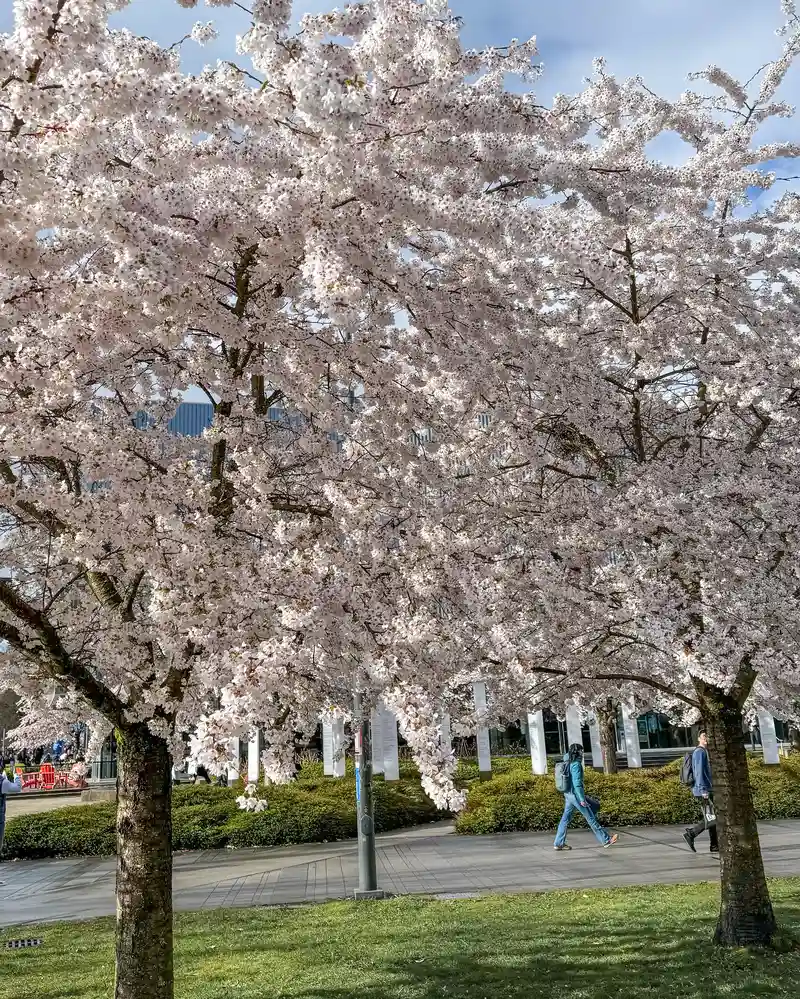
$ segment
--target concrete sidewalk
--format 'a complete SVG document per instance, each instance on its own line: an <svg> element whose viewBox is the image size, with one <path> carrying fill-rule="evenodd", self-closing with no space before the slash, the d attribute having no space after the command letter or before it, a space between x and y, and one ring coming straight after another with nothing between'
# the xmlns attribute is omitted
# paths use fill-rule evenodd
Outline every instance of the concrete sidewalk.
<svg viewBox="0 0 800 999"><path fill-rule="evenodd" d="M36 794L25 792L21 794L7 796L7 819L25 815L48 812L67 807L79 806L81 802L81 791L73 791L62 793L53 791Z"/></svg>
<svg viewBox="0 0 800 999"><path fill-rule="evenodd" d="M681 839L682 827L644 827L621 830L619 844L603 851L587 830L570 831L571 852L557 853L552 849L553 833L511 834L483 837L457 837L446 823L378 837L379 887L391 893L448 896L710 880L718 876L718 861L705 852L707 837L698 841L698 855L692 854ZM175 910L313 903L350 897L358 882L356 843L349 842L263 850L213 851L180 854L175 857ZM11 862L0 865L0 926L45 921L83 919L115 913L113 859L78 858L65 860ZM771 876L800 875L800 820L761 823L760 832L767 872Z"/></svg>

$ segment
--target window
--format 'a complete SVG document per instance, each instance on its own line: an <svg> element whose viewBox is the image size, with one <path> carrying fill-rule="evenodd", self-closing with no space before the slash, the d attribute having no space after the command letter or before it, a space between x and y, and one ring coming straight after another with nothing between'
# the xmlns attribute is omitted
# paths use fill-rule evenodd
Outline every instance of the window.
<svg viewBox="0 0 800 999"><path fill-rule="evenodd" d="M490 728L490 750L492 754L501 755L517 752L526 745L525 736L519 722L507 724L504 728Z"/></svg>
<svg viewBox="0 0 800 999"><path fill-rule="evenodd" d="M666 750L693 747L695 740L693 731L691 727L673 725L667 716L654 712L647 712L636 719L640 748L642 750ZM617 748L619 752L626 753L624 722L621 708L618 706L616 723L617 735Z"/></svg>
<svg viewBox="0 0 800 999"><path fill-rule="evenodd" d="M552 711L546 708L543 712L543 722L545 738L545 750L548 755L561 755L566 751L567 745L566 726L565 722L560 722Z"/></svg>
<svg viewBox="0 0 800 999"><path fill-rule="evenodd" d="M667 716L653 712L649 712L637 718L640 748L644 750L685 748L694 745L691 727L672 725Z"/></svg>

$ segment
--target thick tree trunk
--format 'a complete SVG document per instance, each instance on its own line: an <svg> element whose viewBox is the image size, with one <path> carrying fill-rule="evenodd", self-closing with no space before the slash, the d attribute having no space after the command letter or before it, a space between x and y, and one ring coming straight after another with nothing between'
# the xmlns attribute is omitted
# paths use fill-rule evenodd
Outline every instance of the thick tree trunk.
<svg viewBox="0 0 800 999"><path fill-rule="evenodd" d="M723 946L768 946L777 928L765 875L749 778L744 741L743 717L741 708L732 698L713 688L705 687L702 697L709 744L714 799L721 859L721 908L714 941Z"/></svg>
<svg viewBox="0 0 800 999"><path fill-rule="evenodd" d="M599 731L599 735L603 758L603 769L605 774L614 774L618 773L617 756L617 743L615 723L616 713L616 707L610 698L607 704L596 711Z"/></svg>
<svg viewBox="0 0 800 999"><path fill-rule="evenodd" d="M155 736L143 724L117 732L118 762L117 850L117 906L115 999L173 999L172 841L171 808L171 758L166 742Z"/></svg>

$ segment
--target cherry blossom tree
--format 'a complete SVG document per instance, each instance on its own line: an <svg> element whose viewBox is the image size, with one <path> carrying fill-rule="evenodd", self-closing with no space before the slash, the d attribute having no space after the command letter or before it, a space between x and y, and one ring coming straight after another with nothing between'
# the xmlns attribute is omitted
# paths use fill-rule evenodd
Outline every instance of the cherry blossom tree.
<svg viewBox="0 0 800 999"><path fill-rule="evenodd" d="M121 0L16 0L14 32L0 45L0 210L10 238L0 250L3 559L9 577L0 581L0 634L12 651L1 679L21 694L29 736L82 719L114 729L119 755L117 999L168 999L172 994L170 764L188 730L209 760L222 763L226 739L256 725L268 728L267 772L280 780L291 770L291 737L331 704L343 709L355 683L396 711L433 797L456 806L452 755L437 734L443 709L470 725L469 682L493 670L500 712L545 682L554 704L585 683L588 697L669 698L703 714L710 730L723 844L723 905L720 942L767 942L774 926L743 767L742 714L754 700L771 706L798 692L790 614L796 594L794 252L795 201L786 199L770 212L744 213L750 189L773 183L751 164L796 153L792 145L756 149L755 129L771 115L788 113L773 97L797 45L759 76L754 97L716 68L706 74L725 100L690 94L668 105L636 81L620 84L602 70L584 94L546 108L503 87L506 74L531 75L532 42L479 54L461 50L457 24L441 3L379 0L303 20L300 36L289 31L290 4L257 0L238 64L217 64L193 79L180 74L177 52L106 26ZM179 399L194 386L211 402L214 423L201 437L179 438L169 428ZM646 142L669 128L695 149L686 166L670 169L647 158ZM185 44L207 41L214 28L200 23Z"/></svg>
<svg viewBox="0 0 800 999"><path fill-rule="evenodd" d="M503 178L510 150L546 127L531 102L503 92L504 73L530 70L531 44L477 55L461 51L456 23L438 6L384 0L304 21L302 36L290 37L289 5L257 1L242 49L253 67L221 64L192 79L179 74L178 52L106 27L107 15L126 5L120 0L16 0L14 31L0 45L2 144L0 155L0 204L9 238L0 250L4 363L0 375L3 439L0 473L5 578L0 581L0 635L10 648L2 678L22 695L27 739L85 719L99 736L113 728L118 748L117 998L164 999L172 995L170 764L199 718L207 737L258 718L274 730L269 752L277 771L284 763L288 722L301 723L342 687L366 632L389 613L390 586L363 621L351 574L339 569L354 553L342 540L380 517L353 510L347 480L366 496L389 487L374 470L419 419L420 399L447 400L447 370L468 364L468 338L453 341L451 330L485 329L498 296L495 264L486 264L509 203ZM201 438L179 438L169 428L177 403L190 387L199 387L213 407L213 425ZM411 683L408 663L396 697L432 697ZM411 733L431 714L407 705L404 718ZM526 177L518 198L547 188ZM369 403L355 413L353 398L366 385ZM212 29L201 24L190 41L207 41ZM402 329L394 318L402 309L414 322ZM362 591L374 577L360 562Z"/></svg>
<svg viewBox="0 0 800 999"><path fill-rule="evenodd" d="M746 87L715 66L698 75L723 95L688 92L673 104L657 98L638 80L618 82L599 63L594 81L571 105L596 125L573 150L594 173L587 183L531 216L527 252L534 258L527 300L520 294L520 343L485 359L481 407L492 411L497 429L480 448L493 458L473 472L494 497L484 505L497 523L482 550L494 583L494 650L486 646L507 699L545 697L556 704L580 689L589 707L617 695L702 718L709 733L722 858L722 904L715 940L724 945L769 944L775 930L747 775L743 720L756 704L785 715L797 697L797 524L797 198L789 194L761 212L752 194L772 188L777 179L757 164L798 157L793 143L759 145L757 132L771 117L793 114L775 95L799 48L793 5L785 4L789 19L785 51ZM651 159L647 145L665 130L679 133L689 149L685 165L672 168ZM549 281L541 288L541 258L548 260Z"/></svg>

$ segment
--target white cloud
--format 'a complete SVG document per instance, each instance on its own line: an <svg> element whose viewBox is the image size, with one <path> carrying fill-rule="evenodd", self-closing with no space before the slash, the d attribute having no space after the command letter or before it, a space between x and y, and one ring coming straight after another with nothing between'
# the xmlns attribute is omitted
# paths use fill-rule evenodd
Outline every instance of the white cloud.
<svg viewBox="0 0 800 999"><path fill-rule="evenodd" d="M650 86L667 96L675 96L685 88L687 73L715 62L734 74L748 76L780 51L780 40L773 34L781 21L780 0L561 0L557 3L534 3L530 0L450 0L453 11L464 18L464 38L468 45L477 47L537 35L546 70L541 87L542 96L579 89L594 56L606 56L609 70L621 76L643 75ZM168 44L189 33L198 17L213 19L220 29L221 40L203 50L188 44L183 58L187 69L194 71L210 60L234 57L234 50L225 42L247 26L247 14L234 7L207 7L201 3L194 9L181 8L174 0L133 0L113 21ZM337 5L337 0L295 0L295 14L319 12ZM800 98L800 72L795 72L787 83L787 99ZM11 24L10 5L2 4L0 30L8 30Z"/></svg>
<svg viewBox="0 0 800 999"><path fill-rule="evenodd" d="M605 55L609 71L621 76L642 75L650 87L666 97L674 97L687 87L687 74L714 63L745 79L780 52L781 42L774 34L782 19L779 0L561 0L556 3L534 3L530 0L450 0L453 11L464 18L464 43L476 47L503 43L514 37L537 35L545 72L538 89L543 100L558 92L574 92L591 71L592 58ZM247 29L247 14L234 7L207 7L201 3L195 9L184 9L172 0L133 0L113 21L168 45L189 33L198 16L212 18L220 30L220 39L203 48L188 42L182 51L185 70L196 73L206 62L235 57L233 34ZM343 0L295 0L295 14L318 12L340 4ZM800 68L795 67L784 85L782 96L791 103L800 102ZM793 137L796 130L792 123L776 122L766 128L764 138ZM669 160L680 154L665 138L659 147L659 155ZM10 5L1 4L0 30L8 30L11 24Z"/></svg>

